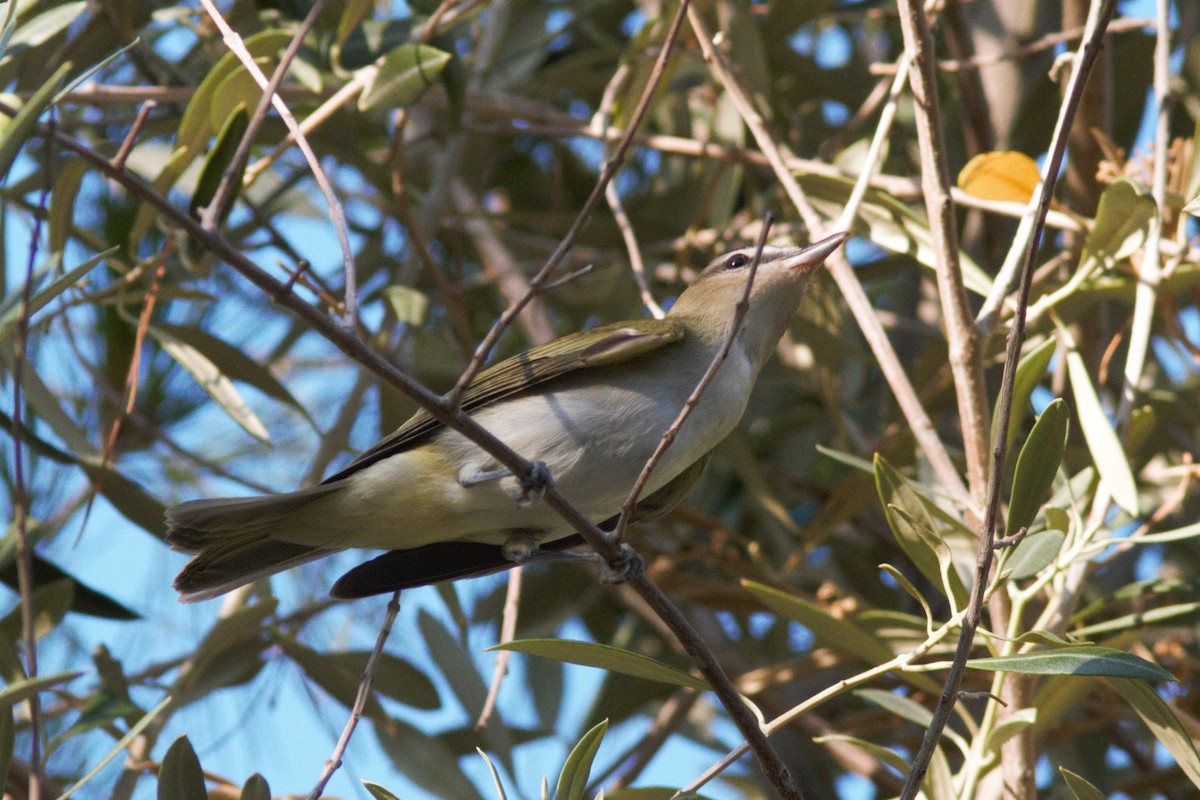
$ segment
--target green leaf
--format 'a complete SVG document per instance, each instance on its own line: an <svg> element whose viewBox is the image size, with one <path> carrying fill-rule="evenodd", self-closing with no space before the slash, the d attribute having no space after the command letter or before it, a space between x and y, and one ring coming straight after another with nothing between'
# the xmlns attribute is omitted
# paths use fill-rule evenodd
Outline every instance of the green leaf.
<svg viewBox="0 0 1200 800"><path fill-rule="evenodd" d="M21 108L15 117L0 130L0 186L6 181L9 172L19 152L29 138L38 119L49 106L59 88L63 83L74 66L69 62L64 62L58 68L38 89Z"/></svg>
<svg viewBox="0 0 1200 800"><path fill-rule="evenodd" d="M426 319L429 305L429 298L425 293L407 286L397 285L391 285L383 288L383 295L399 321L409 325L418 326L423 325Z"/></svg>
<svg viewBox="0 0 1200 800"><path fill-rule="evenodd" d="M851 744L863 750L884 763L905 774L910 770L910 763L898 753L884 746L852 736L839 734L831 734L812 738L815 743L822 744L834 742Z"/></svg>
<svg viewBox="0 0 1200 800"><path fill-rule="evenodd" d="M201 328L157 323L154 329L165 332L178 341L204 354L229 379L247 384L273 399L288 405L303 415L308 422L315 424L306 410L286 387L270 370L248 355L244 349L235 346Z"/></svg>
<svg viewBox="0 0 1200 800"><path fill-rule="evenodd" d="M40 641L60 624L73 603L74 595L74 586L71 580L59 579L38 587L33 591L33 618L35 638ZM0 620L0 636L17 642L22 636L22 620L21 609L19 605Z"/></svg>
<svg viewBox="0 0 1200 800"><path fill-rule="evenodd" d="M806 627L820 644L855 656L870 664L880 663L894 657L891 649L850 621L837 618L819 606L774 588L749 580L743 580L742 585L777 615L794 621Z"/></svg>
<svg viewBox="0 0 1200 800"><path fill-rule="evenodd" d="M1060 772L1063 776L1066 784L1077 800L1107 800L1106 795L1084 778L1064 767L1060 767Z"/></svg>
<svg viewBox="0 0 1200 800"><path fill-rule="evenodd" d="M608 720L603 720L582 736L568 756L558 779L554 800L582 800L586 790L592 764L601 744L607 728Z"/></svg>
<svg viewBox="0 0 1200 800"><path fill-rule="evenodd" d="M1049 403L1038 417L1018 457L1014 475L1007 526L1005 536L1014 536L1019 529L1031 527L1038 511L1050 492L1066 447L1070 417L1065 402L1059 398Z"/></svg>
<svg viewBox="0 0 1200 800"><path fill-rule="evenodd" d="M61 160L56 166L56 174L50 198L47 218L49 253L62 253L71 233L72 223L77 205L76 201L82 181L91 167L80 157L69 157Z"/></svg>
<svg viewBox="0 0 1200 800"><path fill-rule="evenodd" d="M348 669L345 662L307 647L292 637L276 633L276 640L286 655L304 671L305 675L344 707L352 708L355 703L363 673ZM379 720L387 716L373 692L368 695L363 714L369 718Z"/></svg>
<svg viewBox="0 0 1200 800"><path fill-rule="evenodd" d="M1200 757L1193 741L1173 711L1152 687L1140 681L1116 679L1110 679L1110 683L1135 710L1149 729L1169 753L1194 786L1200 787Z"/></svg>
<svg viewBox="0 0 1200 800"><path fill-rule="evenodd" d="M89 3L84 0L66 3L50 9L17 27L8 43L11 52L40 45L67 29L86 9ZM13 7L24 4L16 3Z"/></svg>
<svg viewBox="0 0 1200 800"><path fill-rule="evenodd" d="M400 798L389 790L378 784L364 779L362 783L375 800L400 800Z"/></svg>
<svg viewBox="0 0 1200 800"><path fill-rule="evenodd" d="M157 795L158 800L207 800L207 794L203 772L199 760L186 735L182 735L174 741L164 757L159 769Z"/></svg>
<svg viewBox="0 0 1200 800"><path fill-rule="evenodd" d="M28 314L30 318L37 312L73 285L86 274L116 252L118 248L114 247L91 257L52 281L44 288L36 292L30 300ZM0 317L0 341L5 341L15 335L23 304L19 301L23 294L23 287L5 300L3 313Z"/></svg>
<svg viewBox="0 0 1200 800"><path fill-rule="evenodd" d="M441 707L441 701L435 685L426 674L406 661L387 653L381 653L375 663L373 689L381 694L413 707L425 710L433 710ZM350 674L360 676L364 673L367 661L371 654L369 650L327 653L323 656L328 662Z"/></svg>
<svg viewBox="0 0 1200 800"><path fill-rule="evenodd" d="M1037 708L1023 708L1015 711L993 727L988 733L985 745L985 751L995 753L998 757L1004 744L1012 738L1029 728L1037 721Z"/></svg>
<svg viewBox="0 0 1200 800"><path fill-rule="evenodd" d="M220 184L226 169L230 164L249 125L249 114L244 103L236 106L221 129L216 141L205 160L193 194L188 207L189 214L198 218L213 199ZM241 188L245 164L243 161L233 179L232 188L218 221L222 223L226 219Z"/></svg>
<svg viewBox="0 0 1200 800"><path fill-rule="evenodd" d="M359 111L367 111L379 107L392 108L409 106L417 100L424 91L436 81L451 58L450 54L431 46L419 44L405 44L394 48L377 68L367 67L374 70L358 100Z"/></svg>
<svg viewBox="0 0 1200 800"><path fill-rule="evenodd" d="M482 749L477 747L476 750L487 766L492 778L497 797L501 800L507 800L507 796L500 777L498 771L492 761Z"/></svg>
<svg viewBox="0 0 1200 800"><path fill-rule="evenodd" d="M1113 182L1105 189L1100 198L1095 219L1085 241L1080 269L1090 269L1095 265L1109 269L1138 250L1144 245L1157 214L1157 205L1147 190L1131 180L1122 178Z"/></svg>
<svg viewBox="0 0 1200 800"><path fill-rule="evenodd" d="M1005 569L1011 571L1010 580L1030 579L1055 560L1067 535L1060 530L1048 530L1043 532L1027 536L1018 544L1004 565Z"/></svg>
<svg viewBox="0 0 1200 800"><path fill-rule="evenodd" d="M1048 505L1044 507L1044 513L1046 520L1047 529L1060 531L1064 533L1068 533L1070 529L1070 517L1066 510L1053 505Z"/></svg>
<svg viewBox="0 0 1200 800"><path fill-rule="evenodd" d="M239 674L244 662L238 659L247 655L256 656L267 646L263 623L274 613L278 603L275 598L271 597L241 608L232 614L221 618L215 623L197 647L192 658L192 668L188 671L185 685L179 687L189 701L193 701L214 689L231 684L229 678L231 674ZM238 669L230 670L231 662L238 665Z"/></svg>
<svg viewBox="0 0 1200 800"><path fill-rule="evenodd" d="M1008 656L970 659L967 663L968 667L981 670L1043 675L1077 675L1131 678L1146 680L1176 681L1171 673L1152 663L1125 651L1102 647L1073 647L1050 649Z"/></svg>
<svg viewBox="0 0 1200 800"><path fill-rule="evenodd" d="M243 786L240 795L240 800L272 800L269 785L265 778L260 774L256 772L249 777Z"/></svg>
<svg viewBox="0 0 1200 800"><path fill-rule="evenodd" d="M147 331L172 358L189 373L230 418L252 436L265 443L270 443L270 436L264 425L248 406L227 375L203 353L165 330L152 325L147 327Z"/></svg>
<svg viewBox="0 0 1200 800"><path fill-rule="evenodd" d="M23 702L36 694L72 680L84 674L82 671L77 671L41 676L30 679L25 679L11 683L0 690L0 709L11 709L14 705Z"/></svg>
<svg viewBox="0 0 1200 800"><path fill-rule="evenodd" d="M1073 349L1067 353L1067 365L1071 386L1084 436L1095 465L1117 504L1130 514L1136 516L1138 512L1138 494L1135 481L1123 448L1100 403L1081 355Z"/></svg>
<svg viewBox="0 0 1200 800"><path fill-rule="evenodd" d="M1180 603L1137 612L1073 630L1071 634L1082 637L1094 637L1112 634L1130 630L1139 630L1145 627L1170 622L1176 625L1185 624L1185 617L1190 617L1200 610L1200 602Z"/></svg>
<svg viewBox="0 0 1200 800"><path fill-rule="evenodd" d="M490 651L509 650L579 665L593 667L649 680L706 691L710 688L705 681L668 665L637 653L608 645L596 643L555 639L528 639L503 643L486 649Z"/></svg>
<svg viewBox="0 0 1200 800"><path fill-rule="evenodd" d="M926 267L934 270L936 263L932 235L926 218L898 199L879 189L872 188L866 191L854 223L853 232L890 251L910 255ZM796 176L798 181L815 208L822 211L832 219L837 218L849 199L855 184L853 179L808 173ZM965 288L985 298L990 291L992 280L984 270L964 253L959 253Z"/></svg>
<svg viewBox="0 0 1200 800"><path fill-rule="evenodd" d="M1022 418L1027 411L1033 392L1045 374L1056 348L1057 342L1053 337L1046 340L1022 356L1015 371L1006 447L1007 451L1012 451ZM994 412L992 424L993 432L997 426Z"/></svg>
<svg viewBox="0 0 1200 800"><path fill-rule="evenodd" d="M914 564L931 583L945 593L949 590L958 608L964 608L968 598L968 592L955 566L948 546L938 534L923 502L902 477L881 455L876 454L874 461L877 490L890 527L899 543Z"/></svg>

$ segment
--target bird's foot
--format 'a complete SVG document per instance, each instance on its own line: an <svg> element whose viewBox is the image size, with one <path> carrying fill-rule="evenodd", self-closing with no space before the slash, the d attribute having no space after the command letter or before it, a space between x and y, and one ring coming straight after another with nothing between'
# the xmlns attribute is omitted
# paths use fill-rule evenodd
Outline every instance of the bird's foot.
<svg viewBox="0 0 1200 800"><path fill-rule="evenodd" d="M619 547L619 554L617 560L611 563L601 560L600 573L600 580L603 584L612 585L623 583L645 571L645 563L639 554L627 544L621 543Z"/></svg>
<svg viewBox="0 0 1200 800"><path fill-rule="evenodd" d="M527 507L541 500L554 484L550 470L544 462L536 460L531 463L531 470L522 482L520 495L517 502L520 507Z"/></svg>
<svg viewBox="0 0 1200 800"><path fill-rule="evenodd" d="M520 479L516 492L505 489L516 501L519 507L527 507L541 500L554 484L550 470L544 462L536 460L531 463L530 473ZM460 470L456 480L461 487L470 488L486 483L514 477L512 471L508 468L480 471L476 471L473 464Z"/></svg>

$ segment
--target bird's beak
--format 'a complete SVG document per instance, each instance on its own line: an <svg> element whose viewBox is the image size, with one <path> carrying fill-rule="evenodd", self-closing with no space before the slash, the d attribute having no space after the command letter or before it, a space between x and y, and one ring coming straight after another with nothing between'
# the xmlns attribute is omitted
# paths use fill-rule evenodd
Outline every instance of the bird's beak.
<svg viewBox="0 0 1200 800"><path fill-rule="evenodd" d="M839 247L852 235L847 232L838 232L804 248L799 248L784 256L782 266L789 270L798 270L806 273L811 272L819 266Z"/></svg>

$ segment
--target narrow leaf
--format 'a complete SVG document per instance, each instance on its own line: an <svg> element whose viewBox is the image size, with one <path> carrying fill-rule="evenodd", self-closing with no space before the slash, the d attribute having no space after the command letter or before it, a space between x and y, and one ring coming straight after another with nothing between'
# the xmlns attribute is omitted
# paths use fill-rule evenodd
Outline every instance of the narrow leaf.
<svg viewBox="0 0 1200 800"><path fill-rule="evenodd" d="M1102 407L1091 381L1081 355L1075 349L1067 353L1068 373L1084 437L1096 467L1112 494L1113 498L1122 509L1135 516L1138 512L1138 495L1135 480L1124 451Z"/></svg>
<svg viewBox="0 0 1200 800"><path fill-rule="evenodd" d="M557 783L555 795L555 800L582 800L586 789L592 765L607 729L608 720L603 720L583 735L567 757Z"/></svg>
<svg viewBox="0 0 1200 800"><path fill-rule="evenodd" d="M20 109L15 117L0 130L0 184L4 183L17 155L28 139L39 117L50 105L53 98L74 66L69 62L64 62L58 68L38 89Z"/></svg>
<svg viewBox="0 0 1200 800"><path fill-rule="evenodd" d="M388 108L406 107L415 102L426 89L436 81L451 58L450 54L431 46L418 44L405 44L394 48L377 68L369 67L375 70L358 101L359 111L366 111L379 107Z"/></svg>
<svg viewBox="0 0 1200 800"><path fill-rule="evenodd" d="M1067 535L1060 530L1048 530L1028 536L1017 545L1014 551L1005 563L1005 569L1010 570L1010 580L1023 580L1033 577L1054 560L1060 551Z"/></svg>
<svg viewBox="0 0 1200 800"><path fill-rule="evenodd" d="M239 104L225 122L212 148L205 159L193 194L188 207L189 214L198 218L213 199L224 175L226 169L232 161L242 138L248 128L249 115L245 104ZM234 190L228 197L218 221L223 222L232 208L233 201L242 185L243 163L235 175L232 185Z"/></svg>
<svg viewBox="0 0 1200 800"><path fill-rule="evenodd" d="M1200 757L1193 741L1172 710L1152 687L1141 681L1113 679L1109 682L1135 710L1152 733L1170 754L1195 787L1200 787Z"/></svg>
<svg viewBox="0 0 1200 800"><path fill-rule="evenodd" d="M375 800L400 800L400 798L389 790L379 784L363 779L362 783Z"/></svg>
<svg viewBox="0 0 1200 800"><path fill-rule="evenodd" d="M1011 452L1023 417L1027 412L1033 392L1045 374L1058 344L1054 338L1049 338L1020 358L1014 377L1013 392L1010 410L1008 432L1006 444L1007 450ZM996 420L993 414L992 429L996 430Z"/></svg>
<svg viewBox="0 0 1200 800"><path fill-rule="evenodd" d="M157 796L158 800L207 800L207 794L203 772L199 760L186 735L182 735L173 742L163 759L159 769Z"/></svg>
<svg viewBox="0 0 1200 800"><path fill-rule="evenodd" d="M165 331L154 326L148 326L147 330L170 356L184 368L222 409L249 434L265 443L269 443L270 437L264 425L248 406L229 378L204 354Z"/></svg>
<svg viewBox="0 0 1200 800"><path fill-rule="evenodd" d="M1031 526L1041 506L1049 494L1066 447L1070 416L1064 400L1054 399L1039 415L1018 457L1014 475L1007 526L1005 536L1013 536L1018 530Z"/></svg>
<svg viewBox="0 0 1200 800"><path fill-rule="evenodd" d="M850 621L835 617L819 606L769 586L744 579L741 584L765 605L778 615L796 622L808 629L821 644L855 656L870 664L880 663L894 657L890 648Z"/></svg>
<svg viewBox="0 0 1200 800"><path fill-rule="evenodd" d="M1095 219L1085 241L1082 260L1085 266L1094 262L1107 270L1142 247L1147 239L1153 221L1157 215L1157 204L1145 188L1128 179L1120 179L1113 182L1105 189L1100 198Z"/></svg>
<svg viewBox="0 0 1200 800"><path fill-rule="evenodd" d="M243 786L241 791L239 800L271 800L270 788L268 783L262 775L256 772L249 777Z"/></svg>
<svg viewBox="0 0 1200 800"><path fill-rule="evenodd" d="M24 701L38 693L75 679L84 673L80 671L40 676L30 679L25 679L11 683L0 690L0 709L10 709L15 705Z"/></svg>
<svg viewBox="0 0 1200 800"><path fill-rule="evenodd" d="M1061 766L1059 771L1063 776L1067 786L1077 800L1107 800L1106 795L1083 777Z"/></svg>
<svg viewBox="0 0 1200 800"><path fill-rule="evenodd" d="M598 668L639 678L706 691L710 688L705 681L673 667L637 653L604 644L556 639L529 639L513 641L487 648L488 651L509 650L579 665Z"/></svg>
<svg viewBox="0 0 1200 800"><path fill-rule="evenodd" d="M1030 727L1037 721L1037 708L1023 708L1017 710L996 725L988 734L985 745L985 750L994 753L998 756L1003 745L1012 738Z"/></svg>
<svg viewBox="0 0 1200 800"><path fill-rule="evenodd" d="M1084 648L1058 648L1007 656L971 659L967 663L968 667L981 670L1044 675L1077 675L1134 678L1143 680L1176 681L1175 677L1161 667L1127 652L1103 647L1088 647Z"/></svg>

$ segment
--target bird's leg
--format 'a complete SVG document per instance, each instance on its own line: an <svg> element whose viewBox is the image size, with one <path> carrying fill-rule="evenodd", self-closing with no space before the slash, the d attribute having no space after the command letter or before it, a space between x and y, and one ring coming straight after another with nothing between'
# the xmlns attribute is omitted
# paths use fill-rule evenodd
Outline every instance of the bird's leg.
<svg viewBox="0 0 1200 800"><path fill-rule="evenodd" d="M601 583L608 585L620 584L643 572L645 568L643 559L627 544L620 544L617 562L612 565L595 553L540 549L537 537L531 531L520 531L513 533L502 546L502 551L505 558L518 564L554 561L559 562L568 561L578 563L582 562L599 564Z"/></svg>
<svg viewBox="0 0 1200 800"><path fill-rule="evenodd" d="M543 461L534 460L529 474L520 481L520 492L514 498L521 507L529 506L542 499L547 491L553 484L553 479L549 469ZM457 481L463 488L469 488L488 482L514 477L512 471L507 468L488 470L477 470L478 465L468 464L458 472Z"/></svg>

